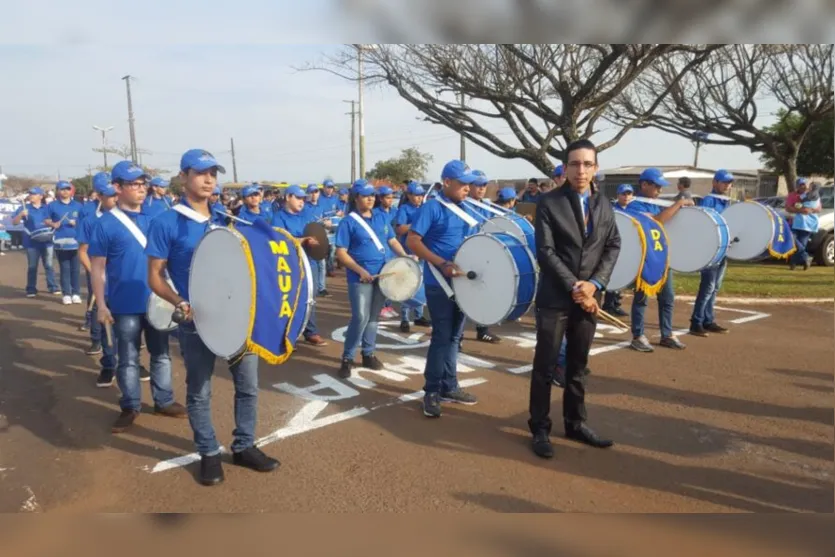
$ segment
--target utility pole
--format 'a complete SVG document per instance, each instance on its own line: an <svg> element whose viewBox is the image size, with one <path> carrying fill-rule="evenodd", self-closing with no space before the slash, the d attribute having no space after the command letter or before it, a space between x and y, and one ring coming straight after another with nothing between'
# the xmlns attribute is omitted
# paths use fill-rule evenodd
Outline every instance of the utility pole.
<svg viewBox="0 0 835 557"><path fill-rule="evenodd" d="M351 104L351 111L345 114L351 115L351 180L352 184L356 179L356 120L355 101L351 100L352 101L342 101Z"/></svg>
<svg viewBox="0 0 835 557"><path fill-rule="evenodd" d="M233 169L233 178L235 184L238 180L237 175L236 158L234 142L234 138L230 138L231 148L232 161Z"/></svg>
<svg viewBox="0 0 835 557"><path fill-rule="evenodd" d="M364 117L363 79L362 47L358 52L358 107L359 129L359 168L360 178L365 178L365 140Z"/></svg>
<svg viewBox="0 0 835 557"><path fill-rule="evenodd" d="M126 75L121 78L126 82L127 100L128 105L129 127L130 138L131 158L134 163L138 163L138 157L134 124L135 122L132 106L132 102L130 86L130 81L133 77L129 75Z"/></svg>
<svg viewBox="0 0 835 557"><path fill-rule="evenodd" d="M106 133L114 129L114 127L110 126L106 128L98 127L100 126L92 125L93 129L101 132L102 138L102 145L101 149L93 149L94 152L101 152L103 155L104 163L103 170L107 172L107 156L108 150L106 142Z"/></svg>
<svg viewBox="0 0 835 557"><path fill-rule="evenodd" d="M460 135L460 160L466 163L466 149L465 136L463 132ZM460 96L460 105L462 109L465 107L465 99L463 91Z"/></svg>

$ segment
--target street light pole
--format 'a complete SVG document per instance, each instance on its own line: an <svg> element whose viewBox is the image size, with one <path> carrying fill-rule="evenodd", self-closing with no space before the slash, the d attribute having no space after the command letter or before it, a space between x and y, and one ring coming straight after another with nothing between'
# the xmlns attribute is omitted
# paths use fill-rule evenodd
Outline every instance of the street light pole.
<svg viewBox="0 0 835 557"><path fill-rule="evenodd" d="M106 133L114 129L114 126L104 128L94 125L93 124L93 129L101 132L102 140L102 145L101 152L103 153L104 165L103 170L106 171L107 169L107 154Z"/></svg>
<svg viewBox="0 0 835 557"><path fill-rule="evenodd" d="M130 144L132 161L137 164L138 160L138 156L135 133L134 122L135 122L132 107L132 103L130 85L130 81L133 77L129 75L122 76L122 78L126 83L129 122Z"/></svg>
<svg viewBox="0 0 835 557"><path fill-rule="evenodd" d="M342 101L351 104L351 112L349 113L351 117L351 182L353 183L356 179L356 131L355 127L356 115L355 105L356 101L350 100L352 101Z"/></svg>
<svg viewBox="0 0 835 557"><path fill-rule="evenodd" d="M359 178L365 178L365 144L364 121L363 74L362 51L362 45L358 50L358 108L359 130Z"/></svg>

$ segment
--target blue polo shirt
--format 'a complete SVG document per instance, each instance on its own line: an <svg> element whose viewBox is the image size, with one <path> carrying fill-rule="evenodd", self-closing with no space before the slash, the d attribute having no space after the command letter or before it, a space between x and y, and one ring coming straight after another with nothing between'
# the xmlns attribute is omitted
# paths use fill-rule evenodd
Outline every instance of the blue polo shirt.
<svg viewBox="0 0 835 557"><path fill-rule="evenodd" d="M238 218L245 220L249 222L253 222L258 219L262 219L270 223L272 216L261 207L259 213L252 212L248 206L244 205L240 209L238 216ZM244 224L233 220L233 222L236 226Z"/></svg>
<svg viewBox="0 0 835 557"><path fill-rule="evenodd" d="M226 223L226 218L223 213L228 213L226 207L219 201L211 205L212 216L211 223L220 226L224 226Z"/></svg>
<svg viewBox="0 0 835 557"><path fill-rule="evenodd" d="M170 209L173 204L170 198L167 196L160 198L156 198L149 194L145 199L142 205L142 213L153 219L160 214Z"/></svg>
<svg viewBox="0 0 835 557"><path fill-rule="evenodd" d="M636 195L623 211L630 213L647 213L653 216L660 214L663 211L664 207L642 201L646 197Z"/></svg>
<svg viewBox="0 0 835 557"><path fill-rule="evenodd" d="M170 277L179 295L185 300L189 300L188 285L191 261L197 245L207 231L210 223L199 223L172 210L163 213L152 220L148 235L148 242L145 252L145 256L167 261L167 269ZM184 199L179 203L189 206Z"/></svg>
<svg viewBox="0 0 835 557"><path fill-rule="evenodd" d="M272 202L266 201L262 201L259 206L262 214L263 214L268 222L272 219L273 208L272 207Z"/></svg>
<svg viewBox="0 0 835 557"><path fill-rule="evenodd" d="M138 315L145 314L147 310L147 302L150 292L147 282L147 261L142 246L133 235L109 210L99 218L92 227L88 250L89 257L106 257L106 292L107 304L112 314L131 314ZM122 211L132 220L147 238L151 218L140 212Z"/></svg>
<svg viewBox="0 0 835 557"><path fill-rule="evenodd" d="M721 214L732 202L728 199L719 198L709 194L703 198L699 206L703 207L710 208Z"/></svg>
<svg viewBox="0 0 835 557"><path fill-rule="evenodd" d="M389 223L394 224L396 218L398 213L398 209L393 206L386 210L381 206L373 209L374 212L384 215L388 220Z"/></svg>
<svg viewBox="0 0 835 557"><path fill-rule="evenodd" d="M76 238L79 244L90 244L92 237L92 232L94 226L100 218L96 213L96 207L94 207L92 213L86 213L82 219L81 219ZM85 209L89 208L85 204Z"/></svg>
<svg viewBox="0 0 835 557"><path fill-rule="evenodd" d="M351 216L343 218L337 228L334 245L338 248L345 248L350 256L362 267L372 275L378 274L386 262L389 249L387 242L395 237L391 223L385 213L372 211L371 218L361 217L369 225L383 247L382 253L377 247L366 229ZM359 275L350 269L346 269L348 283L360 282Z"/></svg>
<svg viewBox="0 0 835 557"><path fill-rule="evenodd" d="M469 225L441 204L436 197L424 203L418 210L409 230L421 236L424 244L429 250L448 261L452 261L458 249L466 237L472 233ZM440 286L429 268L430 263L425 262L424 281L427 286ZM466 203L461 203L457 206L469 215L475 215L474 211ZM442 194L438 194L440 198L449 201ZM479 220L476 215L475 220Z"/></svg>
<svg viewBox="0 0 835 557"><path fill-rule="evenodd" d="M76 238L79 218L83 205L79 202L72 199L65 203L59 199L52 202L47 206L48 212L48 218L54 222L64 219L60 226L55 230L54 239ZM75 221L75 227L69 223L70 219Z"/></svg>
<svg viewBox="0 0 835 557"><path fill-rule="evenodd" d="M313 204L309 202L306 202L302 212L308 212L312 216L312 220L318 220L323 218L325 212L324 207L321 203Z"/></svg>
<svg viewBox="0 0 835 557"><path fill-rule="evenodd" d="M321 194L318 201L318 204L322 209L325 216L329 216L337 211L337 206L339 203L338 195L334 194L328 197L327 195Z"/></svg>
<svg viewBox="0 0 835 557"><path fill-rule="evenodd" d="M411 225L414 221L418 211L421 208L415 206L410 203L406 202L398 208L395 218L395 226L406 225ZM408 254L412 253L406 246L406 235L398 236L398 239Z"/></svg>
<svg viewBox="0 0 835 557"><path fill-rule="evenodd" d="M304 210L304 209L297 214L293 214L285 208L274 214L272 220L272 226L281 228L287 231L295 238L300 238L304 236L304 229L307 224L316 220L313 214Z"/></svg>
<svg viewBox="0 0 835 557"><path fill-rule="evenodd" d="M37 208L28 203L16 210L12 217L16 217L23 212L25 206L29 214L24 218L22 222L24 229L30 233L34 231L45 227L44 222L48 217L48 206L42 203L41 207ZM53 245L52 241L48 242L35 242L31 241L28 234L24 233L22 236L22 244L24 248L44 246L45 247Z"/></svg>

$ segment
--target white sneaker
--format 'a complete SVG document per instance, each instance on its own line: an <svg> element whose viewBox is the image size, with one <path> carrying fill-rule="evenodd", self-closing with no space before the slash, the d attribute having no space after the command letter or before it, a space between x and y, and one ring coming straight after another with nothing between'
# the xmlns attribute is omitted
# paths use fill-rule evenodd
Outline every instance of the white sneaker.
<svg viewBox="0 0 835 557"><path fill-rule="evenodd" d="M72 302L72 298L69 296L63 296L63 298L62 300L64 305L70 305Z"/></svg>
<svg viewBox="0 0 835 557"><path fill-rule="evenodd" d="M82 301L79 295L73 295L71 299L73 304L81 304L82 302Z"/></svg>

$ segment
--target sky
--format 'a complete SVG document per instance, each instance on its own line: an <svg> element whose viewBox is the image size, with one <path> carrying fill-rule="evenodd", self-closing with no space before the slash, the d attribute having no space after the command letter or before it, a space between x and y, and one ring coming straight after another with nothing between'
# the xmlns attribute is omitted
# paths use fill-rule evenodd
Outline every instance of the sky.
<svg viewBox="0 0 835 557"><path fill-rule="evenodd" d="M279 39L305 41L327 35L308 32L336 16L323 12L328 0L308 0L300 4L253 2L257 9L246 14L226 13L220 0L175 3L148 0L130 20L136 28L129 40L115 41L109 31L115 25L107 11L108 2L53 3L36 0L4 7L4 17L10 30L0 42L0 161L4 173L68 178L87 174L88 166L101 165L102 155L91 150L101 146L101 135L91 126L114 127L107 137L109 145L129 144L125 82L120 78L130 73L137 145L151 153L142 156L143 164L175 172L182 152L196 146L213 152L227 167L226 181L233 179L229 139L234 137L239 181L315 182L330 177L341 182L350 180L350 106L346 101L357 99L357 85L324 72L300 72L295 69L341 47L337 44L275 44L274 18L291 17L303 24L288 26ZM417 110L390 90L376 87L365 89L366 169L413 146L434 156L426 179L437 180L444 163L459 156L459 137L449 129L421 121ZM600 155L602 169L626 165L669 165L693 163L694 146L687 140L652 130L631 131L619 144ZM540 175L528 162L498 158L468 142L467 162L495 179L520 178ZM742 147L703 146L699 167L759 168L759 158ZM55 39L38 43L14 25L40 12L39 30ZM197 9L223 18L223 29L207 26L184 26L178 23L192 17ZM66 27L68 18L81 23ZM156 11L166 17L150 17Z"/></svg>

